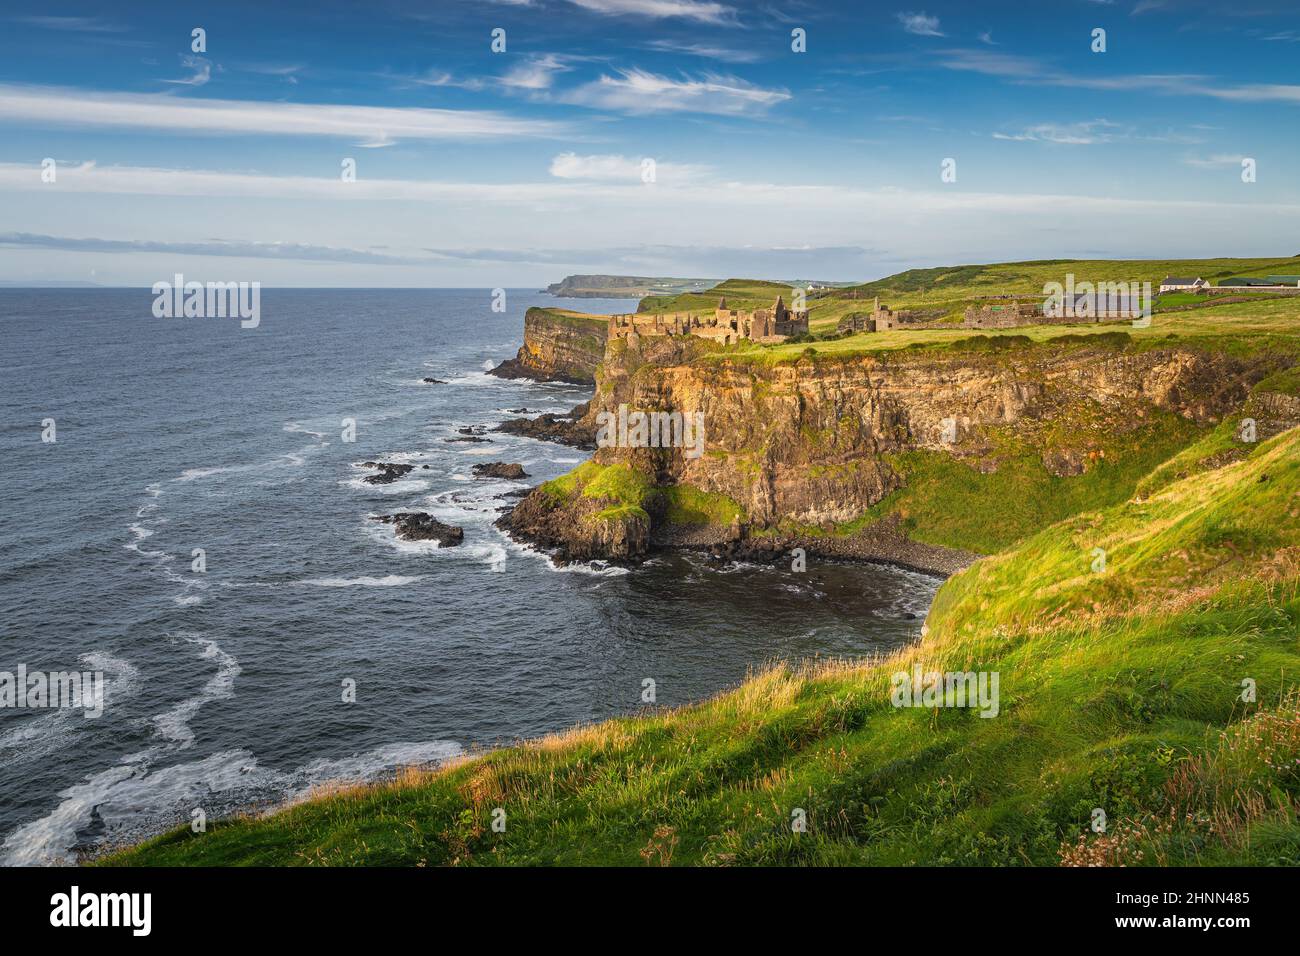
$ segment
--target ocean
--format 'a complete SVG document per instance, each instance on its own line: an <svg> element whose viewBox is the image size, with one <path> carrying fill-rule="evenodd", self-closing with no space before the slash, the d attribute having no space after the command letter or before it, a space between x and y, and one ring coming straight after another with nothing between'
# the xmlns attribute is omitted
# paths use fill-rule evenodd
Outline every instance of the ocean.
<svg viewBox="0 0 1300 956"><path fill-rule="evenodd" d="M632 569L594 564L556 569L545 555L510 541L492 525L514 492L569 471L587 456L571 448L488 432L491 443L449 443L461 427L497 425L523 407L531 414L566 410L591 396L583 387L496 379L484 372L519 348L526 307L554 303L591 312L627 311L631 300L559 300L531 290L507 290L506 312L493 312L489 290L262 290L259 327L242 329L237 318L154 318L149 289L0 290L0 490L0 672L98 671L105 676L102 717L86 717L82 710L0 707L0 864L62 863L190 821L284 802L323 784L383 778L399 769L639 710L648 679L659 707L687 704L732 686L771 661L870 655L914 640L938 582L926 575L887 566L810 562L808 573L755 565L716 566L700 554L670 552ZM463 546L402 542L374 515L421 509L466 530ZM364 484L366 459L411 463L415 469L388 486ZM474 478L472 465L497 460L522 463L530 478L520 482Z"/></svg>

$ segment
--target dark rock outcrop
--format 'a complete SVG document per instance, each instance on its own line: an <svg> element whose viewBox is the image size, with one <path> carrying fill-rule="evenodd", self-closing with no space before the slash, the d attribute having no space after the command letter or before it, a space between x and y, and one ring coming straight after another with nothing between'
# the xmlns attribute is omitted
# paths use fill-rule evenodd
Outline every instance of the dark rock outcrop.
<svg viewBox="0 0 1300 956"><path fill-rule="evenodd" d="M589 405L585 403L577 406L566 414L546 413L530 419L523 418L508 420L493 430L503 433L522 436L588 450L595 450L596 425L586 419Z"/></svg>
<svg viewBox="0 0 1300 956"><path fill-rule="evenodd" d="M361 480L366 483L378 485L391 483L395 481L414 470L414 465L398 463L389 463L373 461L362 462L361 467L370 468L379 470L378 474L367 476Z"/></svg>
<svg viewBox="0 0 1300 956"><path fill-rule="evenodd" d="M520 480L529 476L520 464L516 463L494 462L475 464L472 470L475 477L498 478L512 480Z"/></svg>
<svg viewBox="0 0 1300 956"><path fill-rule="evenodd" d="M456 546L462 543L464 537L462 528L448 525L439 521L430 514L422 512L402 512L389 515L377 516L375 520L394 525L397 537L411 541L435 541L442 547Z"/></svg>
<svg viewBox="0 0 1300 956"><path fill-rule="evenodd" d="M607 514L603 502L579 498L566 507L556 508L550 497L534 492L501 517L495 525L517 539L526 541L548 552L559 562L598 560L634 561L645 555L649 546L650 523L645 514L613 517Z"/></svg>

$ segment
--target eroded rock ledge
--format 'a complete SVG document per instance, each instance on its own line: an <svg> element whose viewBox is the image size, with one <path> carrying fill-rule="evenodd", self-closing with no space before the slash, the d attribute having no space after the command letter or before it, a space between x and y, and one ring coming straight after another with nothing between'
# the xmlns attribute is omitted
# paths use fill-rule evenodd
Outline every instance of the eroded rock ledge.
<svg viewBox="0 0 1300 956"><path fill-rule="evenodd" d="M554 381L589 385L594 383L596 370L603 358L608 329L607 320L561 310L529 308L525 316L524 343L514 359L508 359L488 373L503 378L526 378L538 381Z"/></svg>
<svg viewBox="0 0 1300 956"><path fill-rule="evenodd" d="M523 436L589 450L595 450L596 425L586 417L590 406L586 402L563 414L546 413L535 417L510 419L495 428L497 432Z"/></svg>

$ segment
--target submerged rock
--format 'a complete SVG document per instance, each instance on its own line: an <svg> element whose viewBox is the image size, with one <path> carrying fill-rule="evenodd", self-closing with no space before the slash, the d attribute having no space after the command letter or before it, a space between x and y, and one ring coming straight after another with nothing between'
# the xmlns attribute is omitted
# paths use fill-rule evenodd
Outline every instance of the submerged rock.
<svg viewBox="0 0 1300 956"><path fill-rule="evenodd" d="M491 462L473 465L473 474L478 477L518 480L529 477L521 465L517 463Z"/></svg>
<svg viewBox="0 0 1300 956"><path fill-rule="evenodd" d="M596 427L594 423L584 421L590 403L583 403L565 414L546 413L530 419L511 419L498 426L495 431L547 441L587 450L595 450Z"/></svg>
<svg viewBox="0 0 1300 956"><path fill-rule="evenodd" d="M389 515L377 516L375 520L394 525L397 537L411 541L436 541L440 546L447 547L461 544L464 538L463 529L440 522L430 514L422 512L403 512Z"/></svg>
<svg viewBox="0 0 1300 956"><path fill-rule="evenodd" d="M364 477L361 481L371 484L386 484L391 483L414 470L415 465L398 463L389 463L373 461L362 462L361 467L367 468L378 469L380 473Z"/></svg>
<svg viewBox="0 0 1300 956"><path fill-rule="evenodd" d="M430 384L446 384L445 380L441 380L431 377L425 377L421 380L425 383Z"/></svg>

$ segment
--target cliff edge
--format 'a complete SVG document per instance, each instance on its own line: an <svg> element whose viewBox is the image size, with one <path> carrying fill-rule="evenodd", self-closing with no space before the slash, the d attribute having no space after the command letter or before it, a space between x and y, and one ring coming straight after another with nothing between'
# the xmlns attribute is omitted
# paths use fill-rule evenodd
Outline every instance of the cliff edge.
<svg viewBox="0 0 1300 956"><path fill-rule="evenodd" d="M562 310L533 307L528 309L525 316L524 342L514 359L508 359L489 373L504 378L527 378L539 381L559 381L577 384L594 384L596 369L603 359L608 326L606 317L588 315Z"/></svg>
<svg viewBox="0 0 1300 956"><path fill-rule="evenodd" d="M1175 345L1151 347L1114 332L1032 342L1021 337L978 337L929 348L821 356L811 348L793 360L769 361L691 339L657 338L610 342L583 424L594 430L608 424L605 446L573 473L534 489L502 523L515 536L553 550L560 559L637 559L661 544L712 548L719 556L776 559L796 547L830 557L880 559L946 575L1079 511L1116 504L1131 497L1142 479L1232 416L1254 415L1264 438L1293 421L1272 413L1265 395L1252 398L1252 388L1285 361L1268 354L1242 356ZM662 435L637 426L638 412L667 414L668 428L697 419L700 434Z"/></svg>

